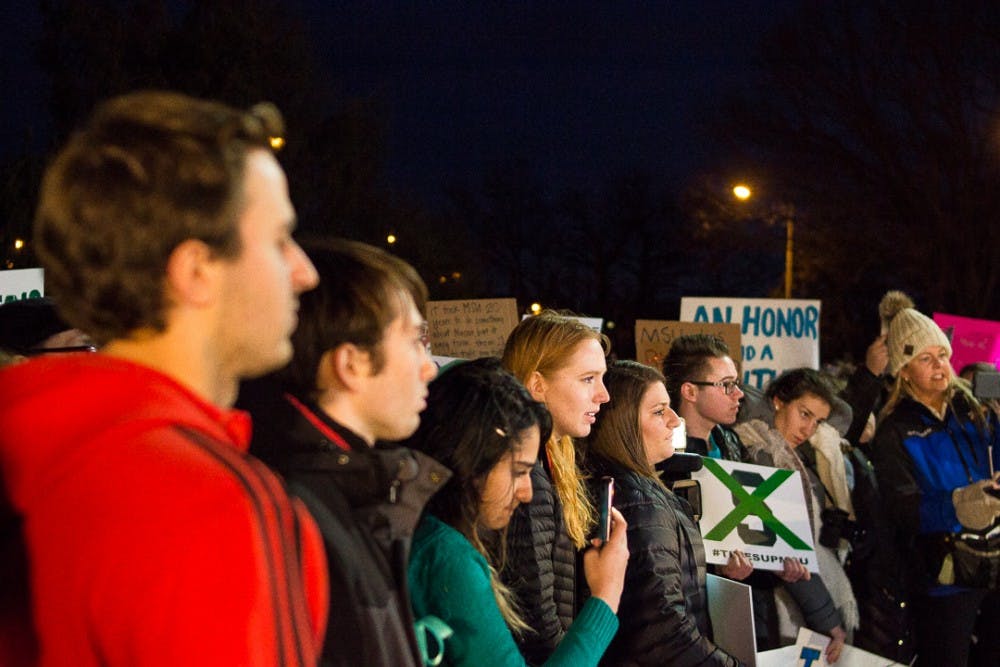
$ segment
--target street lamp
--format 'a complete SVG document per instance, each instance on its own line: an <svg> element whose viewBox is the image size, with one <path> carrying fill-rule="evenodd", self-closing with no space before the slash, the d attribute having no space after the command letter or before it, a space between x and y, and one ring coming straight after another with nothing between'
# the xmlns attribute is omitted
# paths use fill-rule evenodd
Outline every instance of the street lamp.
<svg viewBox="0 0 1000 667"><path fill-rule="evenodd" d="M794 211L791 206L782 205L776 208L771 215L772 219L779 217L784 219L786 232L784 287L784 298L791 299L794 251ZM749 200L753 194L752 189L744 184L737 184L732 190L734 196L741 201Z"/></svg>

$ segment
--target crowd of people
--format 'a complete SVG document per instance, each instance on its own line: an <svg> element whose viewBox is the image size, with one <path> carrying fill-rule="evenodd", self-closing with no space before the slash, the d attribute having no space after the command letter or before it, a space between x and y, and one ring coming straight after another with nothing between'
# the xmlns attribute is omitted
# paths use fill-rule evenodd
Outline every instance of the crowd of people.
<svg viewBox="0 0 1000 667"><path fill-rule="evenodd" d="M951 367L949 338L902 293L889 292L878 307L885 327L846 382L807 368L786 370L761 392L742 386L736 364L722 339L702 334L675 339L660 369L614 357L608 338L566 314L547 311L518 323L500 357L464 361L439 373L429 353L426 286L412 266L380 249L347 239L294 241L295 211L270 139L283 133L282 115L268 103L244 110L168 92L139 92L100 105L47 169L42 183L34 235L52 301L0 306L0 529L0 665L740 665L740 659L715 643L706 585L708 571L751 585L759 650L791 644L802 626L830 636L825 660L837 663L847 643L918 665L1000 665L1000 559L1000 422ZM737 549L724 564L708 565L692 497L674 491L681 473L664 473L683 422L688 454L795 470L800 476L819 573L788 557L779 570L759 570ZM609 507L597 507L610 478L615 481Z"/></svg>

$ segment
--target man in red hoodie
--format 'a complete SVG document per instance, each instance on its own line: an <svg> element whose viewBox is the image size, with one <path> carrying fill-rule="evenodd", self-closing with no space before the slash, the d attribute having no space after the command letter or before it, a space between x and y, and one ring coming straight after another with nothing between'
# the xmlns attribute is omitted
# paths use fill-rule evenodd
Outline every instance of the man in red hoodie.
<svg viewBox="0 0 1000 667"><path fill-rule="evenodd" d="M269 146L283 132L280 113L267 103L245 111L172 93L144 91L103 103L49 166L42 183L35 233L36 249L46 271L47 286L65 319L98 342L101 352L45 356L0 372L0 516L7 555L12 536L20 535L28 574L26 613L11 613L6 595L0 646L41 665L308 665L316 662L326 618L325 559L315 525L300 503L289 498L279 478L246 452L251 432L248 415L231 409L239 380L271 370L289 361L299 293L316 286L316 271L291 236L295 218L284 175ZM33 641L24 641L23 626L33 628Z"/></svg>

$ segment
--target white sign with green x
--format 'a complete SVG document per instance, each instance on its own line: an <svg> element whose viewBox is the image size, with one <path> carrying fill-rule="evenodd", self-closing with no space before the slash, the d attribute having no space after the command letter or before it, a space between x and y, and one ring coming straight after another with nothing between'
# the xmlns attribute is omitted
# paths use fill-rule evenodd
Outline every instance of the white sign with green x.
<svg viewBox="0 0 1000 667"><path fill-rule="evenodd" d="M786 557L798 559L811 572L819 572L799 472L744 463L704 458L704 468L691 476L701 484L702 512L700 523L708 563L724 564L732 551L737 549L745 553L755 569L781 570Z"/></svg>

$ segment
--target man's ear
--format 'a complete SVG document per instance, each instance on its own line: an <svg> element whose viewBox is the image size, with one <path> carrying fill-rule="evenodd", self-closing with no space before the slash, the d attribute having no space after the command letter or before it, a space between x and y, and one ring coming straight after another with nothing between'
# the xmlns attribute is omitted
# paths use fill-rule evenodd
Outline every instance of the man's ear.
<svg viewBox="0 0 1000 667"><path fill-rule="evenodd" d="M532 397L537 401L544 403L547 389L547 383L543 375L537 371L533 371L528 378L525 385Z"/></svg>
<svg viewBox="0 0 1000 667"><path fill-rule="evenodd" d="M351 343L343 343L322 354L317 372L317 387L321 392L332 388L338 390L357 391L360 387L363 380L371 376L371 353L366 350Z"/></svg>
<svg viewBox="0 0 1000 667"><path fill-rule="evenodd" d="M698 387L688 382L683 382L680 388L680 396L684 402L695 403L697 394Z"/></svg>
<svg viewBox="0 0 1000 667"><path fill-rule="evenodd" d="M204 242L194 239L187 239L174 248L167 261L165 276L165 287L170 302L180 305L185 304L203 308L217 300L220 280L220 260Z"/></svg>

